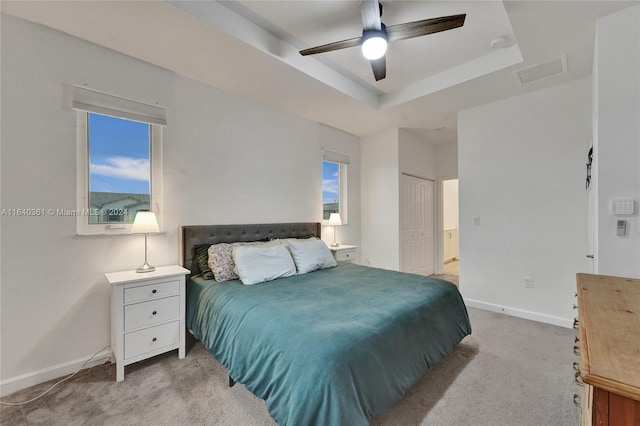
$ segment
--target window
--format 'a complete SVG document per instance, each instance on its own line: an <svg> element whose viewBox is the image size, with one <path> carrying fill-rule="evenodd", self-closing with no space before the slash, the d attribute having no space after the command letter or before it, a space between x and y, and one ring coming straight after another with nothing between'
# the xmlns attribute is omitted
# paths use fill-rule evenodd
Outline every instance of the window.
<svg viewBox="0 0 640 426"><path fill-rule="evenodd" d="M328 221L331 213L339 213L343 224L347 224L347 173L349 162L349 157L343 154L327 150L323 150L322 175L322 191L323 221Z"/></svg>
<svg viewBox="0 0 640 426"><path fill-rule="evenodd" d="M327 161L323 161L323 170L322 175L323 189L322 193L323 209L323 220L328 220L331 213L340 213L340 166L339 164Z"/></svg>
<svg viewBox="0 0 640 426"><path fill-rule="evenodd" d="M153 123L153 117L141 114L136 102L73 86L77 91L74 95L73 106L77 111L77 146L78 186L77 209L73 214L77 216L77 234L129 234L137 210L155 211L161 228L162 186L162 126ZM141 103L144 108L160 108ZM82 103L89 97L89 103Z"/></svg>

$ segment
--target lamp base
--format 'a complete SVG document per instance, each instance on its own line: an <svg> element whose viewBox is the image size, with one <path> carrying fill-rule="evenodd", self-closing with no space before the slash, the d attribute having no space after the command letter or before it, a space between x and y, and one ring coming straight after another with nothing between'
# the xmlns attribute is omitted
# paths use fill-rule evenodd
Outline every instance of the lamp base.
<svg viewBox="0 0 640 426"><path fill-rule="evenodd" d="M136 272L140 273L151 272L155 270L156 268L153 266L152 266L145 262L143 265L136 269Z"/></svg>

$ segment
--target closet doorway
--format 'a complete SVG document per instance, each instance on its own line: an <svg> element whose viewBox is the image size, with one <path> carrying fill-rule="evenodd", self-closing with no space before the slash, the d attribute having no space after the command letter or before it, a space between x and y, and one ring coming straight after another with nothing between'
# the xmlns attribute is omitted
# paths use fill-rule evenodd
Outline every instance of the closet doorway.
<svg viewBox="0 0 640 426"><path fill-rule="evenodd" d="M459 276L459 233L458 179L447 179L442 181L443 219L443 274Z"/></svg>
<svg viewBox="0 0 640 426"><path fill-rule="evenodd" d="M435 242L434 235L434 181L420 178L409 175L401 174L401 181L400 219L401 235L400 247L401 271L428 276L435 272L434 247Z"/></svg>

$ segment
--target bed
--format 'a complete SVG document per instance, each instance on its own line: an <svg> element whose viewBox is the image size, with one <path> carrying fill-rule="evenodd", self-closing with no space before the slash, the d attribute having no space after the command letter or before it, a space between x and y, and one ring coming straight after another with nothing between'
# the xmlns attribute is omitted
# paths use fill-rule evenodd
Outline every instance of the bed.
<svg viewBox="0 0 640 426"><path fill-rule="evenodd" d="M238 280L223 282L203 279L194 257L195 247L223 242L248 241L264 241L279 238L320 237L320 223L290 223L286 224L187 226L181 228L183 265L192 271L187 286L187 328L228 369L230 382L237 381L264 401L271 416L279 425L368 425L370 419L400 399L409 387L471 332L467 311L456 286L443 280L363 266L347 262L334 267L249 286L244 285Z"/></svg>

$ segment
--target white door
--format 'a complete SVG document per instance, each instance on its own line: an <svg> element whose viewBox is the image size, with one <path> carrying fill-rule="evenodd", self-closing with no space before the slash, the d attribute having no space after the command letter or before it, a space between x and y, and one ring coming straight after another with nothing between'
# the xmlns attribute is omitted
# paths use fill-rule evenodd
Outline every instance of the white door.
<svg viewBox="0 0 640 426"><path fill-rule="evenodd" d="M400 202L401 236L401 271L430 276L435 272L434 267L434 181L422 179L402 174L401 182L401 198Z"/></svg>

